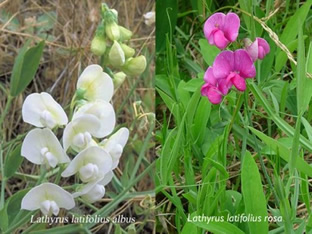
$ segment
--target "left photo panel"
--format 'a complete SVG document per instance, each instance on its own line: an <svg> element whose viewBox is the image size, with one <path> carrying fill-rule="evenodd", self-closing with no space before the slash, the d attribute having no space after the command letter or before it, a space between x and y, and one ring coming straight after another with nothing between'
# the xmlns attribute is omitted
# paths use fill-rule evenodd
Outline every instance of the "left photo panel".
<svg viewBox="0 0 312 234"><path fill-rule="evenodd" d="M154 161L154 136L155 116L154 112L155 94L154 90L155 20L155 0L93 1L86 0L52 1L35 0L33 1L5 0L0 2L0 185L0 233L152 233L155 225L154 212L155 208Z"/></svg>

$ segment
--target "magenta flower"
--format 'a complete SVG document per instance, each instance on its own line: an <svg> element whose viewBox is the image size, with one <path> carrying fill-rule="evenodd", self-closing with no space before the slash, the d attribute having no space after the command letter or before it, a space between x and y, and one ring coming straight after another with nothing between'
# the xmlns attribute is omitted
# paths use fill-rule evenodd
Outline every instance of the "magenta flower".
<svg viewBox="0 0 312 234"><path fill-rule="evenodd" d="M233 52L231 51L224 51L219 54L216 58L213 64L213 67L209 67L205 73L204 77L205 83L201 89L201 94L208 97L209 101L213 104L219 104L222 100L222 96L226 95L232 86L233 85L240 91L244 91L246 88L246 78L253 78L256 74L255 67L252 60L246 51L242 49L240 49Z"/></svg>
<svg viewBox="0 0 312 234"><path fill-rule="evenodd" d="M262 60L270 51L270 47L268 43L265 39L257 37L255 41L253 42L252 43L250 39L244 39L245 47L246 50L253 61L255 61L258 59Z"/></svg>
<svg viewBox="0 0 312 234"><path fill-rule="evenodd" d="M216 45L219 49L223 49L226 48L229 43L235 41L238 35L238 33L240 25L240 20L238 16L234 13L229 13L226 15L222 13L215 13L208 18L204 25L204 32L205 36L211 45Z"/></svg>

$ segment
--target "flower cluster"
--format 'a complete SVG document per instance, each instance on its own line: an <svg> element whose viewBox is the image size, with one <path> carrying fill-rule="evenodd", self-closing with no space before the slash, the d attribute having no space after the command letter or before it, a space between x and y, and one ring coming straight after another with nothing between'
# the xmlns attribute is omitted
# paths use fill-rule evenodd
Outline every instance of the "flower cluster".
<svg viewBox="0 0 312 234"><path fill-rule="evenodd" d="M135 57L135 50L126 43L132 38L132 32L128 29L122 26L118 25L118 13L116 10L108 8L108 6L103 2L101 10L101 15L102 19L96 31L96 34L91 43L91 51L96 55L101 56L105 66L112 66L113 69L117 69L122 71L115 72L113 76L116 88L118 88L123 82L127 76L135 76L139 75L143 73L146 67L146 58L142 55Z"/></svg>
<svg viewBox="0 0 312 234"><path fill-rule="evenodd" d="M114 130L116 122L114 107L109 103L114 93L114 86L111 77L103 71L99 65L89 65L82 73L78 79L77 86L77 90L73 100L75 104L72 108L74 112L70 121L62 107L55 101L51 95L45 92L30 94L25 100L22 109L22 116L24 121L36 127L27 134L23 142L21 152L22 156L26 158L34 164L43 165L47 168L55 168L60 164L67 164L65 169L60 176L67 177L75 175L80 179L81 183L72 195L57 185L50 183L44 183L30 190L25 196L22 201L22 209L31 210L40 209L46 215L57 215L60 208L70 209L75 206L74 198L80 196L86 201L92 203L102 198L105 193L105 186L113 179L113 171L117 166L125 145L128 139L129 133L128 128L121 128L111 136L107 138ZM53 131L62 126L65 126L62 139L62 145L56 136ZM71 154L75 157L71 160L67 154Z"/></svg>
<svg viewBox="0 0 312 234"><path fill-rule="evenodd" d="M213 104L218 104L222 101L222 97L228 94L229 91L233 85L238 90L243 92L246 88L246 83L245 79L255 77L256 73L254 62L258 59L263 59L270 50L269 44L263 38L256 38L254 42L247 38L243 40L246 48L233 51L226 50L219 53L215 59L212 67L208 67L204 75L205 84L201 87L201 94L208 97L209 101ZM229 13L226 15L222 13L215 13L206 20L204 27L204 34L210 44L215 46L222 50L226 48L229 44L237 39L240 25L240 18L234 13Z"/></svg>

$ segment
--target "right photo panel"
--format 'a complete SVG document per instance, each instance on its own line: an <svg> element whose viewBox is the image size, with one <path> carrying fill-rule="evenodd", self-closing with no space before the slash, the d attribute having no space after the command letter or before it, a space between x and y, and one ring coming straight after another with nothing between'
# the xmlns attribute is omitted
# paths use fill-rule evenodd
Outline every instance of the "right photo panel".
<svg viewBox="0 0 312 234"><path fill-rule="evenodd" d="M184 234L219 233L229 234L302 233L312 233L312 110L311 106L312 88L312 45L311 41L312 29L312 1L245 0L233 1L199 0L156 0L156 73L155 77L156 99L156 168L155 179L156 201L156 233L180 233Z"/></svg>

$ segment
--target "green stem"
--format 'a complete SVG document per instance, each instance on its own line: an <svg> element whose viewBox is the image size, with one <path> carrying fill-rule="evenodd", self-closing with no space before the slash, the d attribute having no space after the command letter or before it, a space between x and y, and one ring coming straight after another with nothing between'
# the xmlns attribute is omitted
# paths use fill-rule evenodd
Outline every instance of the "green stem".
<svg viewBox="0 0 312 234"><path fill-rule="evenodd" d="M13 233L14 230L21 227L22 225L28 221L31 216L32 215L36 215L34 214L38 211L33 211L31 212L30 212L23 217L17 222L11 226L8 230L7 229L5 233L4 231L4 234L8 234Z"/></svg>

